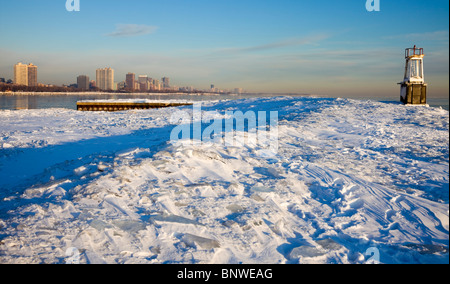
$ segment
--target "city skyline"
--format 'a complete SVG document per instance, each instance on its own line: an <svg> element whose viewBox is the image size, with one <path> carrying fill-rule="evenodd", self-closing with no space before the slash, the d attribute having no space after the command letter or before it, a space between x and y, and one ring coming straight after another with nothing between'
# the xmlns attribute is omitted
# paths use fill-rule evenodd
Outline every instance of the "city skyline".
<svg viewBox="0 0 450 284"><path fill-rule="evenodd" d="M104 68L96 68L95 75L96 80L91 81L89 75L78 75L75 84L69 83L70 84L64 83L60 86L75 86L82 91L87 91L93 89L90 87L96 87L100 90L107 91L137 91L141 92L154 91L185 91L189 90L194 91L205 91L222 92L240 90L236 93L242 93L242 88L226 89L221 89L213 87L214 85L209 89L203 89L195 88L192 86L171 86L169 77L162 77L160 81L146 75L138 75L138 80L136 80L136 73L128 72L123 80L115 77L115 70L110 67ZM14 65L14 80L6 78L0 77L4 82L9 81L13 84L18 85L23 85L33 87L38 86L58 86L37 81L37 66L31 63L27 65L20 62Z"/></svg>
<svg viewBox="0 0 450 284"><path fill-rule="evenodd" d="M364 0L336 1L213 1L195 0L187 2L179 0L159 2L153 1L82 1L80 12L67 12L64 1L36 1L18 0L1 3L0 24L3 28L0 52L0 77L13 78L11 67L18 62L32 62L39 66L39 82L57 85L75 83L79 73L95 78L93 71L102 66L110 66L115 69L117 81L123 81L130 70L137 74L148 74L155 78L174 77L174 85L206 89L212 84L225 89L241 88L254 92L287 92L349 96L397 96L404 65L403 49L416 45L425 48L425 77L430 86L430 97L448 97L449 55L448 2L439 0L425 1L381 1L381 12L368 12Z"/></svg>

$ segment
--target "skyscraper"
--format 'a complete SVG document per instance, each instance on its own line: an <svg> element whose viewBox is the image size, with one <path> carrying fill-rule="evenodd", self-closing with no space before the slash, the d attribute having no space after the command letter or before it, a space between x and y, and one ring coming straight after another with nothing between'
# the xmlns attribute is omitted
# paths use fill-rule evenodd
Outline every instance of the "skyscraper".
<svg viewBox="0 0 450 284"><path fill-rule="evenodd" d="M135 81L135 74L133 73L128 73L126 76L126 89L131 90L129 91L133 91L135 88L134 89Z"/></svg>
<svg viewBox="0 0 450 284"><path fill-rule="evenodd" d="M82 90L83 91L89 90L90 85L90 81L88 76L85 75L81 75L77 77L77 82L78 88Z"/></svg>
<svg viewBox="0 0 450 284"><path fill-rule="evenodd" d="M14 83L18 85L23 85L28 86L28 66L19 62L14 67Z"/></svg>
<svg viewBox="0 0 450 284"><path fill-rule="evenodd" d="M114 88L114 70L110 68L106 68L102 69L97 69L96 72L96 84L99 89L104 90L113 90Z"/></svg>
<svg viewBox="0 0 450 284"><path fill-rule="evenodd" d="M161 82L160 84L159 80L155 79L152 80L153 90L161 90Z"/></svg>
<svg viewBox="0 0 450 284"><path fill-rule="evenodd" d="M36 66L31 63L27 66L28 72L28 86L32 87L36 87L38 85L37 80L37 66Z"/></svg>
<svg viewBox="0 0 450 284"><path fill-rule="evenodd" d="M145 92L149 90L148 77L147 75L139 75L138 79L140 86L140 91Z"/></svg>
<svg viewBox="0 0 450 284"><path fill-rule="evenodd" d="M170 87L170 78L166 77L163 77L162 79L163 89L169 89Z"/></svg>

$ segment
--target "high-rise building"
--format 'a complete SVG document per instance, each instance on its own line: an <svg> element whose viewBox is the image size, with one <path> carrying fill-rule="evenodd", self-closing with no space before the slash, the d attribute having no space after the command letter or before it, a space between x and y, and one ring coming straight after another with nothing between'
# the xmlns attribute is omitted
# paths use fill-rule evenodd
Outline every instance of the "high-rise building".
<svg viewBox="0 0 450 284"><path fill-rule="evenodd" d="M140 90L140 83L139 82L135 80L134 85L134 90Z"/></svg>
<svg viewBox="0 0 450 284"><path fill-rule="evenodd" d="M162 78L162 84L164 89L169 89L170 87L170 78L166 77Z"/></svg>
<svg viewBox="0 0 450 284"><path fill-rule="evenodd" d="M114 88L114 70L110 68L105 68L101 69L97 69L96 72L96 84L99 89L104 90L113 90Z"/></svg>
<svg viewBox="0 0 450 284"><path fill-rule="evenodd" d="M14 83L18 85L23 85L28 86L28 66L19 62L14 67Z"/></svg>
<svg viewBox="0 0 450 284"><path fill-rule="evenodd" d="M31 63L27 65L21 63L17 63L14 67L14 83L20 85L30 86L33 87L38 86L37 79L37 66L36 66Z"/></svg>
<svg viewBox="0 0 450 284"><path fill-rule="evenodd" d="M146 75L139 75L138 79L139 85L140 83L140 89L139 87L140 91L141 91L145 92L149 90L149 85L148 76Z"/></svg>
<svg viewBox="0 0 450 284"><path fill-rule="evenodd" d="M126 82L124 81L120 81L122 82L117 83L117 90L121 90L126 89Z"/></svg>
<svg viewBox="0 0 450 284"><path fill-rule="evenodd" d="M38 86L37 77L37 66L36 66L31 63L27 66L28 72L28 86L33 87L34 87Z"/></svg>
<svg viewBox="0 0 450 284"><path fill-rule="evenodd" d="M153 90L161 90L161 83L158 81L160 80L154 79L152 81Z"/></svg>
<svg viewBox="0 0 450 284"><path fill-rule="evenodd" d="M97 69L96 72L96 85L98 88L103 90L106 89L106 73L104 69Z"/></svg>
<svg viewBox="0 0 450 284"><path fill-rule="evenodd" d="M83 91L89 90L90 88L90 78L87 76L85 75L81 75L77 77L77 84L78 88L82 90Z"/></svg>
<svg viewBox="0 0 450 284"><path fill-rule="evenodd" d="M135 74L133 73L128 73L126 76L126 82L125 80L126 85L126 89L131 90L129 91L133 91L135 88L134 89L135 81Z"/></svg>

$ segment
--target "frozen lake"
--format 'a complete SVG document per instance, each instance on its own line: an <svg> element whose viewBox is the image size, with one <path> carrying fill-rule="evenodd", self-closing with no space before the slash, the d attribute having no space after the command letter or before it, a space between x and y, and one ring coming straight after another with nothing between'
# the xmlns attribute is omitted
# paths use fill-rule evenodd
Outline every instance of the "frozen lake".
<svg viewBox="0 0 450 284"><path fill-rule="evenodd" d="M32 110L0 111L0 263L65 263L76 253L81 263L326 263L448 263L449 229L449 112L443 109L423 106L405 106L397 102L301 97L274 97L202 102L202 115L194 115L195 109L191 107L170 108L124 112L82 112L62 108ZM219 129L215 144L201 143L194 138L172 144L171 134L176 126L170 120L182 114L192 118L192 126L199 125L206 131L212 127L206 121L213 119L226 126L231 114L240 110L255 113L278 111L278 146L270 157L262 144L246 143L242 146L225 143L226 133L237 139L251 133L245 130L229 132Z"/></svg>
<svg viewBox="0 0 450 284"><path fill-rule="evenodd" d="M64 94L44 95L4 95L0 94L0 110L34 109L63 108L76 110L76 102L82 100L90 100L121 99L140 99L163 100L182 100L201 101L221 99L239 99L259 97L278 96L274 94L274 95L245 94L237 95L223 95L173 94L155 94L151 95L143 94L84 94L80 95L72 94L68 95ZM449 110L449 102L448 98L429 98L428 102L431 107L441 107L444 109ZM390 101L395 102L399 100L396 98L386 98L372 99L370 100L383 101ZM367 97L362 97L357 99L367 100Z"/></svg>

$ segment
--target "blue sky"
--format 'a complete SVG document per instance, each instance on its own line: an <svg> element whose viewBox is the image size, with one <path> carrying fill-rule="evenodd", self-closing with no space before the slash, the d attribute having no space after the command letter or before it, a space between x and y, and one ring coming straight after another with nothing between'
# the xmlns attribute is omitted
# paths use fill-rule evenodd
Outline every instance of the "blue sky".
<svg viewBox="0 0 450 284"><path fill-rule="evenodd" d="M116 71L115 81L123 81L127 72L158 78L168 76L174 85L207 88L211 83L221 88L239 87L256 92L294 92L336 96L398 96L399 91L396 83L402 80L404 64L404 49L415 44L424 48L427 55L425 63L426 79L430 85L430 96L447 97L449 92L449 3L442 0L380 0L381 12L367 12L365 0L166 0L162 1L144 0L80 0L81 12L68 12L65 8L66 0L0 0L0 27L2 31L0 39L0 77L13 78L13 65L18 62L31 62L39 66L39 82L61 84L75 83L77 75L85 74L94 79L96 68L111 67Z"/></svg>

